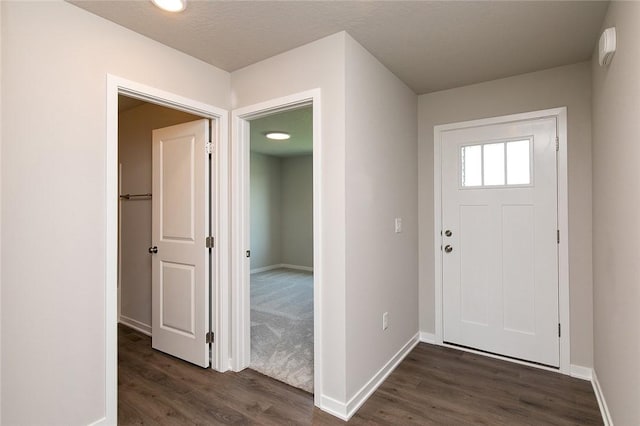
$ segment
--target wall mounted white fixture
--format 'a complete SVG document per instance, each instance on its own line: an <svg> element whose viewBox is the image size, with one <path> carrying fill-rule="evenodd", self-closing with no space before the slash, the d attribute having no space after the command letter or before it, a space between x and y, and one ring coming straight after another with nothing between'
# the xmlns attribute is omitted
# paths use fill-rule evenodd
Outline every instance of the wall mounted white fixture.
<svg viewBox="0 0 640 426"><path fill-rule="evenodd" d="M599 62L600 66L605 66L610 64L615 53L616 49L616 31L614 26L609 28L605 29L600 38L599 43Z"/></svg>

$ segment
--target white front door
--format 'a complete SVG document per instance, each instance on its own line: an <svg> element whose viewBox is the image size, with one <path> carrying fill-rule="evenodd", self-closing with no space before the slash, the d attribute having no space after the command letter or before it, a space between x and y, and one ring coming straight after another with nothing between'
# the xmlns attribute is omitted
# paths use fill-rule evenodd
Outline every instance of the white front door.
<svg viewBox="0 0 640 426"><path fill-rule="evenodd" d="M555 367L559 367L557 206L556 119L552 117L450 130L442 133L442 226L443 342L450 343Z"/></svg>
<svg viewBox="0 0 640 426"><path fill-rule="evenodd" d="M153 163L152 242L152 289L152 347L202 367L208 367L210 363L209 346L206 342L206 336L209 331L209 251L206 247L206 237L209 231L209 156L206 152L206 144L209 140L209 120L204 119L153 131L152 159Z"/></svg>

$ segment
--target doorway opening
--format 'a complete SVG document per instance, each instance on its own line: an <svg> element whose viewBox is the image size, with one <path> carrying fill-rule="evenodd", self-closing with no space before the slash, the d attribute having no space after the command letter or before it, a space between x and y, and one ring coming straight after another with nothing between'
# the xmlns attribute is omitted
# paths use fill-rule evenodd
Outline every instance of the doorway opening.
<svg viewBox="0 0 640 426"><path fill-rule="evenodd" d="M567 157L566 107L438 126L434 127L434 174L435 236L435 271L436 343L473 351L515 362L570 374L568 251Z"/></svg>
<svg viewBox="0 0 640 426"><path fill-rule="evenodd" d="M232 358L234 371L251 368L313 393L315 405L320 405L322 369L321 297L322 279L322 191L320 119L320 89L316 89L238 109L232 112L233 133L232 172L232 217L238 218L232 230L233 311L232 326ZM269 131L287 132L282 126L291 121L291 138L294 143L294 133L307 133L306 142L295 144L287 151L286 144L265 141L264 136ZM287 369L287 359L291 359L296 367ZM275 239L265 238L264 232L279 236ZM270 178L279 185L266 185ZM278 198L285 203L274 203Z"/></svg>
<svg viewBox="0 0 640 426"><path fill-rule="evenodd" d="M123 95L118 95L118 184L119 188L118 273L118 323L134 329L150 336L152 332L152 256L148 249L153 246L152 229L152 130L198 120L200 116L150 103Z"/></svg>
<svg viewBox="0 0 640 426"><path fill-rule="evenodd" d="M139 371L152 371L165 361L160 356L136 363L134 352L144 344L189 363L206 368L211 365L211 352L206 336L211 328L210 305L212 257L202 240L210 233L210 160L204 152L211 127L210 120L190 113L120 95L118 99L119 230L118 241L118 367L119 377L118 420L124 423L131 421L139 398L145 398L144 393L138 390L142 377ZM146 339L122 326L136 330L151 337Z"/></svg>
<svg viewBox="0 0 640 426"><path fill-rule="evenodd" d="M313 111L311 105L300 108L277 113L249 121L250 129L250 276L251 356L250 368L313 394L313 156ZM274 131L280 133L280 139L269 139Z"/></svg>
<svg viewBox="0 0 640 426"><path fill-rule="evenodd" d="M228 240L228 212L219 206L226 202L228 191L227 111L210 105L111 75L107 75L106 106L107 115L106 132L107 150L106 173L106 245L105 356L106 360L105 383L106 423L115 424L118 418L118 334L123 330L132 330L133 338L146 339L140 332L154 336L170 331L187 341L197 341L197 351L203 361L195 364L221 371L229 369L228 348L228 309L226 285L229 269L227 264ZM195 266L185 259L153 261L161 266L159 275L155 268L151 276L159 276L163 295L159 309L149 307L148 291L149 259L160 253L177 253L192 245L200 266ZM159 122L134 125L134 133L141 132L145 135L125 147L119 145L119 121L126 122L124 114L152 110L162 117ZM182 250L166 250L160 246L172 240L182 240ZM193 129L177 136L166 133L185 126L198 127L198 137ZM184 309L189 299L206 308L206 312ZM176 187L175 182L190 185L187 202L179 202L185 195L184 189ZM158 239L152 222L151 231L147 224L159 218L162 222ZM136 166L120 164L128 155L134 159L143 160ZM146 285L124 288L125 284L136 280L136 273ZM165 345L161 350L179 358L188 359L184 354L176 353ZM124 239L135 236L124 231L137 232L139 239L126 242L127 248L123 249ZM134 263L122 264L122 255L131 256L135 250ZM154 320L148 321L154 312L163 314L157 328ZM203 292L184 291L185 285L197 285ZM129 220L133 217L144 221L140 226ZM159 170L164 172L160 177L148 177ZM155 157L164 161L151 167ZM183 123L172 125L176 116ZM207 247L216 238L215 249ZM156 156L157 145L162 156ZM167 305L166 300L172 300L172 306ZM128 275L124 281L121 272ZM175 205L183 210L171 209ZM178 349L187 345L177 344ZM146 145L155 138L154 144Z"/></svg>

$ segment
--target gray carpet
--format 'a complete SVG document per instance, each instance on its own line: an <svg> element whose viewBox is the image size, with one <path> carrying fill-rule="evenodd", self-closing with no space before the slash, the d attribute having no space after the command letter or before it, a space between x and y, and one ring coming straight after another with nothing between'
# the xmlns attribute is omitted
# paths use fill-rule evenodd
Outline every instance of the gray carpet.
<svg viewBox="0 0 640 426"><path fill-rule="evenodd" d="M251 274L251 368L264 374L313 394L313 339L313 273L288 269L276 269L264 272Z"/></svg>

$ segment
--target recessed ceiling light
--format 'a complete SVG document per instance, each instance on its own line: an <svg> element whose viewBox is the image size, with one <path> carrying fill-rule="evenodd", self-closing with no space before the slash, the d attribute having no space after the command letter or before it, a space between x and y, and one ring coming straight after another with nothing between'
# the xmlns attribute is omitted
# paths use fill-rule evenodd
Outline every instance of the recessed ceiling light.
<svg viewBox="0 0 640 426"><path fill-rule="evenodd" d="M186 7L186 0L151 0L153 4L162 9L166 11L173 12L179 12L183 11Z"/></svg>
<svg viewBox="0 0 640 426"><path fill-rule="evenodd" d="M290 134L285 132L268 132L264 135L268 138L274 140L285 140L290 139Z"/></svg>

